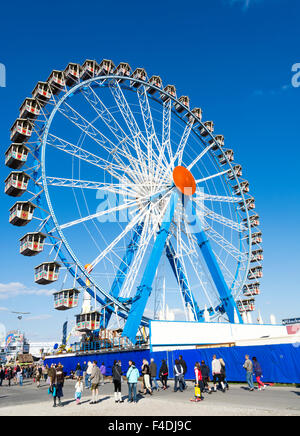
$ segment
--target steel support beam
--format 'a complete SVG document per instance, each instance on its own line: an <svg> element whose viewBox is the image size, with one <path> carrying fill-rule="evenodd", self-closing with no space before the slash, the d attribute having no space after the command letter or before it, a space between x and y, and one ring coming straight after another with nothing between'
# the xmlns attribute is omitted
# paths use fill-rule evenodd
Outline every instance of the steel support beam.
<svg viewBox="0 0 300 436"><path fill-rule="evenodd" d="M152 251L144 272L141 282L133 299L131 307L122 336L128 338L132 343L136 343L136 337L148 299L151 295L153 282L169 233L171 223L179 197L177 191L173 191L170 198L169 203L156 237Z"/></svg>
<svg viewBox="0 0 300 436"><path fill-rule="evenodd" d="M239 323L243 324L243 321L231 292L227 285L219 265L213 252L210 242L206 233L203 229L200 221L197 216L195 203L191 200L184 197L186 216L191 233L195 236L200 249L207 266L220 297L220 299L231 323L236 323L236 317L238 317Z"/></svg>

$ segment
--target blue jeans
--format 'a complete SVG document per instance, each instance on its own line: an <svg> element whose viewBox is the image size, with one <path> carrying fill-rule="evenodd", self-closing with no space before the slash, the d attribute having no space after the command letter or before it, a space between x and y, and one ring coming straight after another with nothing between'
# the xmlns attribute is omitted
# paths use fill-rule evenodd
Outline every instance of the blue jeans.
<svg viewBox="0 0 300 436"><path fill-rule="evenodd" d="M246 376L246 380L248 384L250 389L253 389L254 387L253 380L253 376L252 372L247 371Z"/></svg>
<svg viewBox="0 0 300 436"><path fill-rule="evenodd" d="M87 388L89 387L90 389L91 385L91 382L89 380L90 375L88 374L86 374L85 377L85 387Z"/></svg>
<svg viewBox="0 0 300 436"><path fill-rule="evenodd" d="M177 386L179 381L179 388L181 392L184 390L184 381L183 377L181 377L175 376L175 380L174 391L177 392L178 388Z"/></svg>
<svg viewBox="0 0 300 436"><path fill-rule="evenodd" d="M128 399L129 401L133 400L135 403L137 400L137 383L128 383Z"/></svg>
<svg viewBox="0 0 300 436"><path fill-rule="evenodd" d="M19 376L19 383L21 387L23 384L23 376Z"/></svg>
<svg viewBox="0 0 300 436"><path fill-rule="evenodd" d="M159 387L157 382L157 378L155 377L151 377L150 382L152 388L152 382L154 382L155 387L158 391Z"/></svg>

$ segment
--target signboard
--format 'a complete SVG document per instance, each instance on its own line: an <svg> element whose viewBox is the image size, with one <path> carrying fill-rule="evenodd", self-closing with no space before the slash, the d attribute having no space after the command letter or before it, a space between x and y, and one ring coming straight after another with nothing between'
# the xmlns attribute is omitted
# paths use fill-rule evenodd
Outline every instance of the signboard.
<svg viewBox="0 0 300 436"><path fill-rule="evenodd" d="M286 319L282 320L282 324L285 325L287 325L300 324L300 318L295 318L291 319Z"/></svg>

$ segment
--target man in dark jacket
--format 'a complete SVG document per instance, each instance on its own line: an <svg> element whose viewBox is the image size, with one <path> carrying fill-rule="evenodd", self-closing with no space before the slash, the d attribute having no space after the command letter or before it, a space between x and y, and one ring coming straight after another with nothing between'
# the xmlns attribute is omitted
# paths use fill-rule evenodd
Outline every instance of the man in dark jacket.
<svg viewBox="0 0 300 436"><path fill-rule="evenodd" d="M201 370L203 382L204 388L206 392L207 390L210 395L212 392L210 387L208 383L209 381L210 374L210 370L208 366L205 363L203 359L201 362Z"/></svg>
<svg viewBox="0 0 300 436"><path fill-rule="evenodd" d="M179 364L182 366L183 370L183 388L186 389L187 387L185 380L185 375L187 371L187 365L185 361L184 362L183 358L181 354L179 357Z"/></svg>
<svg viewBox="0 0 300 436"><path fill-rule="evenodd" d="M155 388L158 392L159 390L159 389L157 381L157 366L154 360L154 358L151 358L150 365L150 384L152 389L152 384L154 381Z"/></svg>

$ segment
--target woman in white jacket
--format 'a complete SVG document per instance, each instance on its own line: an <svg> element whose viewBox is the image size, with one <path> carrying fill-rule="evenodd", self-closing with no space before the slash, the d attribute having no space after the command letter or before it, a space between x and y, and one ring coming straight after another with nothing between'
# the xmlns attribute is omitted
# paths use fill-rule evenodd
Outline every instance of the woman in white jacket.
<svg viewBox="0 0 300 436"><path fill-rule="evenodd" d="M212 370L213 378L214 390L216 393L217 389L217 381L221 383L223 393L226 392L225 386L224 383L224 378L222 374L222 369L220 361L216 357L216 355L213 356L212 365Z"/></svg>

